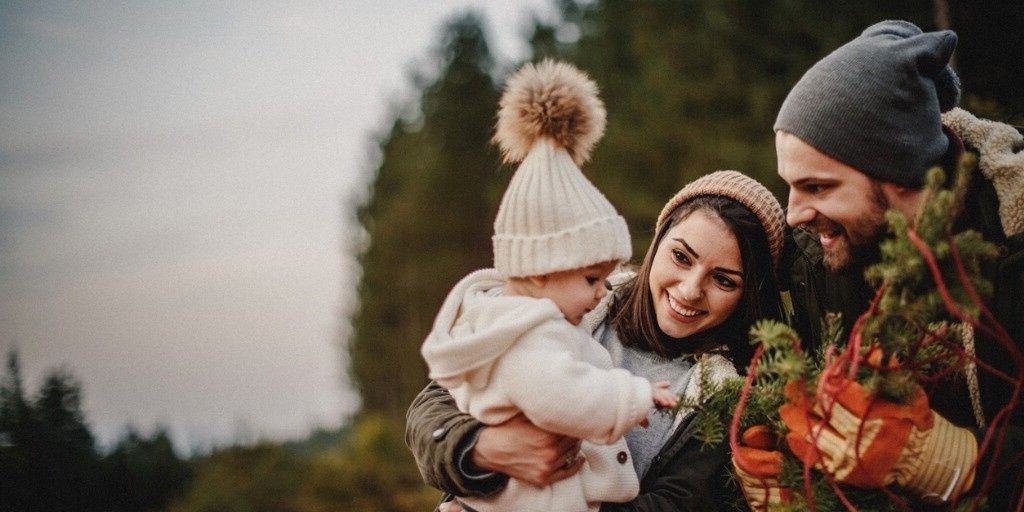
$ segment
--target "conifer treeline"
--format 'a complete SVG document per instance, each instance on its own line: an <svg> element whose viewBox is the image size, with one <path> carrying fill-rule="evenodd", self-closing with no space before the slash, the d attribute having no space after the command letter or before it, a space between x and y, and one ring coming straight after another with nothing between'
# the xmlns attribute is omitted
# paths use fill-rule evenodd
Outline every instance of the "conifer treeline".
<svg viewBox="0 0 1024 512"><path fill-rule="evenodd" d="M189 483L191 471L187 463L176 455L166 431L160 429L147 438L130 429L109 453L101 454L90 431L81 404L82 388L68 369L48 371L38 392L32 395L23 388L17 351L7 354L7 363L0 382L0 509L23 512L65 511L88 512L125 512L163 509Z"/></svg>

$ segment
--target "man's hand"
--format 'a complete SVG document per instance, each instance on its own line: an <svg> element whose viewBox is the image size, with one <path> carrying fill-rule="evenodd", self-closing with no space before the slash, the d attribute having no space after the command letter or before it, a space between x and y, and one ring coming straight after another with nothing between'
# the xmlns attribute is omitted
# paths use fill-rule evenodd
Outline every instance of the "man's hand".
<svg viewBox="0 0 1024 512"><path fill-rule="evenodd" d="M459 503L455 501L450 501L439 504L438 508L438 512L465 512Z"/></svg>
<svg viewBox="0 0 1024 512"><path fill-rule="evenodd" d="M793 494L790 488L781 486L779 479L781 472L782 453L774 449L774 437L766 425L756 425L747 429L742 435L741 444L732 455L732 462L742 491L751 510L759 512L768 510L769 505L791 503Z"/></svg>
<svg viewBox="0 0 1024 512"><path fill-rule="evenodd" d="M503 424L483 427L472 452L472 462L476 467L486 471L498 472L539 487L544 487L573 475L581 468L584 461L579 455L580 443L577 439L547 432L538 428L522 415L517 415Z"/></svg>
<svg viewBox="0 0 1024 512"><path fill-rule="evenodd" d="M842 378L834 378L830 386L836 393L813 397L808 396L802 384L796 381L788 382L785 389L787 403L780 408L780 416L790 430L786 440L794 453L806 462L826 471L841 482L862 487L875 488L894 483L904 487L928 502L945 502L971 487L974 476L973 466L977 456L977 442L971 432L952 424L929 408L927 395L919 388L907 405L889 402L872 395L858 383Z"/></svg>

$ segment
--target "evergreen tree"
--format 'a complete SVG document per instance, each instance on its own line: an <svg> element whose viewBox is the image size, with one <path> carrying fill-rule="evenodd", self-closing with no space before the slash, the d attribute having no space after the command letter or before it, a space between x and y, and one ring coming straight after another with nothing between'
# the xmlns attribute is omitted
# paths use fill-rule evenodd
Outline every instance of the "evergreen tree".
<svg viewBox="0 0 1024 512"><path fill-rule="evenodd" d="M8 354L7 369L0 392L0 479L5 484L0 487L0 502L20 511L69 511L84 512L100 510L98 492L99 457L81 407L81 385L67 370L55 370L47 373L36 398L31 400L25 398L21 380L19 358L14 350Z"/></svg>
<svg viewBox="0 0 1024 512"><path fill-rule="evenodd" d="M467 272L491 265L490 235L492 219L500 190L496 152L488 145L499 96L490 74L493 64L480 20L472 13L448 23L437 58L440 77L423 87L419 108L422 117L414 121L398 118L381 144L382 158L372 189L372 197L358 215L370 238L370 246L362 257L361 308L354 321L355 333L350 342L352 370L363 399L364 409L382 412L400 419L411 400L425 383L425 369L418 350L447 291Z"/></svg>
<svg viewBox="0 0 1024 512"><path fill-rule="evenodd" d="M161 427L147 439L131 428L121 439L114 450L103 459L103 481L105 509L114 512L128 512L150 510L164 510L170 501L187 487L191 477L191 470L188 463L178 458L166 430Z"/></svg>
<svg viewBox="0 0 1024 512"><path fill-rule="evenodd" d="M56 370L47 374L38 396L33 405L33 411L40 431L34 455L36 464L42 465L38 474L42 476L43 495L38 496L47 510L85 511L99 510L97 490L99 467L99 458L94 445L94 439L87 426L81 406L81 384L66 370Z"/></svg>
<svg viewBox="0 0 1024 512"><path fill-rule="evenodd" d="M596 80L608 109L608 130L585 172L626 217L632 231L638 257L651 239L653 222L667 198L690 180L718 169L737 169L759 180L784 198L782 184L775 175L774 135L772 129L776 113L790 87L814 62L876 21L891 18L908 19L928 28L932 20L932 1L906 0L879 5L851 2L801 0L769 3L752 0L686 0L639 2L616 0L577 3L572 0L557 0L563 17L553 25L537 24L531 42L535 55L554 56L574 62Z"/></svg>
<svg viewBox="0 0 1024 512"><path fill-rule="evenodd" d="M1018 125L1024 125L1024 96L1020 92L1020 84L1024 82L1024 61L1019 52L1008 49L1024 47L1024 32L1020 29L1024 24L1024 2L987 2L982 9L977 3L963 0L951 0L947 2L936 1L937 5L947 3L950 26L958 33L959 39L955 60L965 94L962 102L967 109L977 114Z"/></svg>
<svg viewBox="0 0 1024 512"><path fill-rule="evenodd" d="M25 397L21 376L19 355L16 350L11 350L7 355L6 371L0 384L0 481L5 482L0 487L0 503L9 504L14 510L31 510L32 498L40 490L32 477L33 461L32 453L27 448L35 441L34 436L38 430L35 424L30 405Z"/></svg>

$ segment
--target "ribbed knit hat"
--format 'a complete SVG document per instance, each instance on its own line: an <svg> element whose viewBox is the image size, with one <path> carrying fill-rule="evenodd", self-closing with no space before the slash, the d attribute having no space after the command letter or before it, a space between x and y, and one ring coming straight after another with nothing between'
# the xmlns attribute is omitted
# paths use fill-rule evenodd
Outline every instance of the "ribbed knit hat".
<svg viewBox="0 0 1024 512"><path fill-rule="evenodd" d="M733 200L741 204L753 213L761 223L766 234L773 263L778 264L784 242L785 230L785 218L782 207L774 195L759 182L739 172L731 170L721 170L702 176L683 187L664 207L657 220L655 232L659 232L673 211L688 200L703 196L722 196Z"/></svg>
<svg viewBox="0 0 1024 512"><path fill-rule="evenodd" d="M956 106L959 99L959 79L948 65L957 42L957 34L948 30L925 33L913 23L889 20L872 25L859 36L822 59L809 69L792 89L781 107L773 129L790 133L822 152L871 176L905 186L917 188L923 186L926 170L940 162L950 142L942 129L940 114Z"/></svg>
<svg viewBox="0 0 1024 512"><path fill-rule="evenodd" d="M601 192L585 178L579 166L586 161L593 146L603 136L606 120L604 105L598 97L597 85L572 65L546 60L536 65L527 64L511 77L501 100L494 141L499 145L506 163L521 163L512 178L500 204L494 225L494 267L506 277L525 277L581 268L608 261L622 262L631 256L631 241L625 221Z"/></svg>

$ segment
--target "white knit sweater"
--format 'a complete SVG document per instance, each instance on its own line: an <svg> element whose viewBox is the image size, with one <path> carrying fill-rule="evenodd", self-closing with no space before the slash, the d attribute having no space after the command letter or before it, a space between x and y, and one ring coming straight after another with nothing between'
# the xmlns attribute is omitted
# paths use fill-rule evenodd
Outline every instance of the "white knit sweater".
<svg viewBox="0 0 1024 512"><path fill-rule="evenodd" d="M624 502L636 497L639 483L622 436L646 417L653 404L649 381L612 366L609 354L584 329L569 324L551 300L501 295L504 283L497 271L488 268L469 275L454 288L445 301L422 350L432 378L450 390L460 410L487 424L498 424L520 413L541 429L584 439L581 452L587 462L577 475L541 489L512 479L502 493L487 499L464 498L464 503L481 512L504 510L529 511L569 511L597 510L602 502Z"/></svg>

